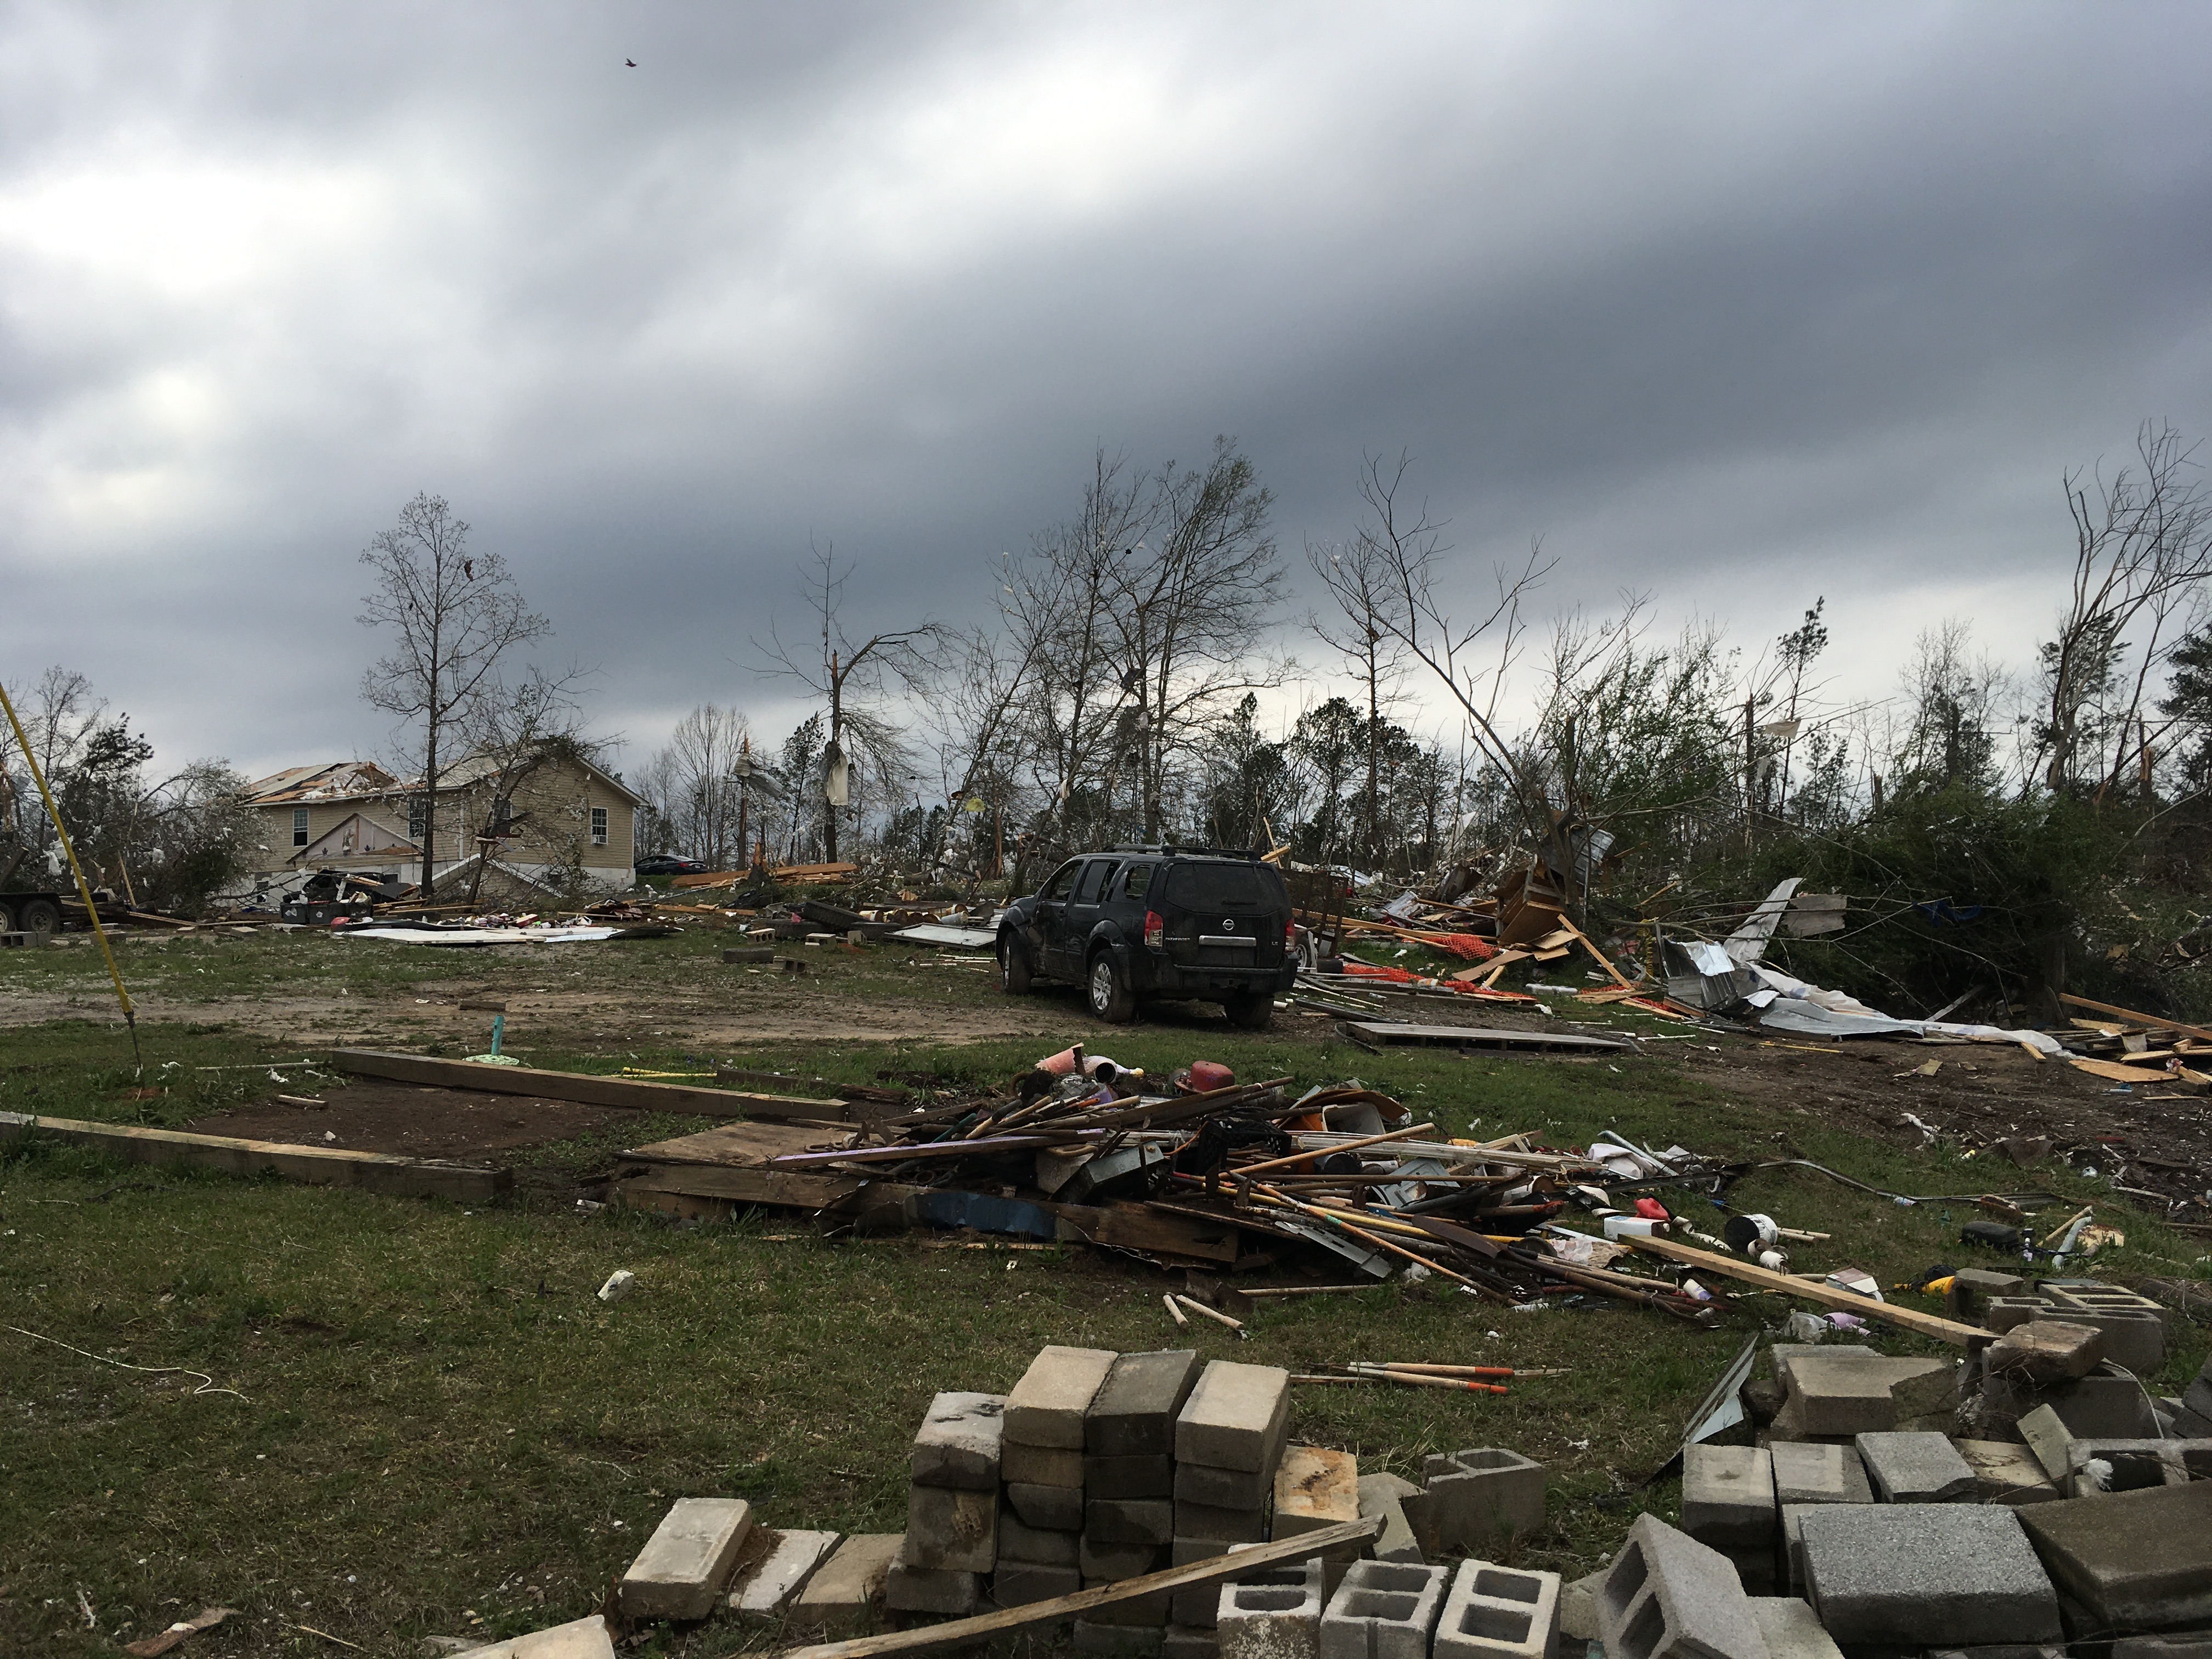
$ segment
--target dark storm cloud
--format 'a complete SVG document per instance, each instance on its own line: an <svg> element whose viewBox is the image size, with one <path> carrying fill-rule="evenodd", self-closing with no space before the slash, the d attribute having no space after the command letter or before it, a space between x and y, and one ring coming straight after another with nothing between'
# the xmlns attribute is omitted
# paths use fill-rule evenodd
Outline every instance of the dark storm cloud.
<svg viewBox="0 0 2212 1659"><path fill-rule="evenodd" d="M644 747L691 702L775 698L747 670L811 536L860 561L852 604L863 623L986 611L988 560L1073 507L1095 444L1157 462L1237 433L1279 495L1285 546L1344 534L1362 449L1411 450L1470 585L1538 533L1564 562L1547 602L1602 605L1623 585L1764 638L1825 592L1855 680L1878 687L1921 624L1958 612L2017 659L2049 609L2066 550L2058 472L2121 449L2145 416L2206 431L2212 152L2193 84L2212 27L2188 8L729 8L530 6L346 11L15 9L0 40L0 562L48 627L8 653L11 684L56 659L83 667L175 753L223 752L251 765L377 749L386 732L354 696L374 641L355 625L358 550L416 488L442 491L516 566L569 653L600 665L599 716Z"/></svg>

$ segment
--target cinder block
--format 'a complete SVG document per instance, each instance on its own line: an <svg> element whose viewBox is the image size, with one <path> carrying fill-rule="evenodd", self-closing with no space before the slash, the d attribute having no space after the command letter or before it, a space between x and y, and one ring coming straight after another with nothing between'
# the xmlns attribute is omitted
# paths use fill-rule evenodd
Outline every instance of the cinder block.
<svg viewBox="0 0 2212 1659"><path fill-rule="evenodd" d="M997 1541L997 1560L1002 1565L1010 1560L1035 1565L1045 1565L1073 1568L1077 1566L1079 1534L1077 1531L1035 1528L1025 1523L1015 1511L1008 1510L1000 1515Z"/></svg>
<svg viewBox="0 0 2212 1659"><path fill-rule="evenodd" d="M1799 1521L1808 1597L1830 1635L1844 1646L1890 1644L1910 1646L2051 1640L2061 1635L2057 1595L2021 1528L2021 1516L2037 1512L1997 1506L1877 1504L1808 1507Z"/></svg>
<svg viewBox="0 0 2212 1659"><path fill-rule="evenodd" d="M1085 1488L1009 1483L1004 1490L1008 1504L1022 1522L1030 1527L1075 1533L1081 1530L1085 1510Z"/></svg>
<svg viewBox="0 0 2212 1659"><path fill-rule="evenodd" d="M2037 1318L2017 1324L1990 1344L1981 1357L1984 1372L2011 1382L2034 1387L2079 1377L2094 1370L2106 1356L2103 1331L2091 1324L2054 1318Z"/></svg>
<svg viewBox="0 0 2212 1659"><path fill-rule="evenodd" d="M1216 1508L1260 1510L1267 1509L1272 1497L1274 1472L1280 1449L1261 1468L1251 1470L1231 1470L1180 1462L1174 1468L1174 1495L1177 1499Z"/></svg>
<svg viewBox="0 0 2212 1659"><path fill-rule="evenodd" d="M1097 1498L1170 1498L1174 1495L1175 1468L1170 1454L1103 1457L1085 1455L1083 1486L1086 1497Z"/></svg>
<svg viewBox="0 0 2212 1659"><path fill-rule="evenodd" d="M982 1394L947 1392L936 1395L915 1437L910 1460L911 1480L915 1484L993 1492L1000 1482L1005 1397Z"/></svg>
<svg viewBox="0 0 2212 1659"><path fill-rule="evenodd" d="M1040 1351L1018 1383L1006 1398L1005 1435L1007 1441L1024 1445L1082 1451L1085 1446L1085 1415L1117 1356L1109 1351L1048 1346ZM1037 1484L1079 1484L1079 1457L1074 1480L1042 1482Z"/></svg>
<svg viewBox="0 0 2212 1659"><path fill-rule="evenodd" d="M2050 1312L2056 1305L2042 1296L1990 1297L1983 1304L1981 1322L1986 1329L2001 1334L2017 1325Z"/></svg>
<svg viewBox="0 0 2212 1659"><path fill-rule="evenodd" d="M942 1571L988 1572L995 1563L999 1503L996 1492L920 1486L909 1486L909 1514L902 1559L910 1566Z"/></svg>
<svg viewBox="0 0 2212 1659"><path fill-rule="evenodd" d="M1282 1446L1289 1403L1288 1372L1285 1369L1216 1360L1206 1364L1176 1420L1174 1454L1178 1462L1236 1470L1267 1472L1270 1457Z"/></svg>
<svg viewBox="0 0 2212 1659"><path fill-rule="evenodd" d="M1818 1443L1776 1443L1770 1449L1777 1504L1866 1503L1874 1501L1872 1487L1855 1446Z"/></svg>
<svg viewBox="0 0 2212 1659"><path fill-rule="evenodd" d="M1081 1492L1085 1485L1085 1459L1079 1450L1027 1446L1009 1439L1002 1447L1001 1476L1006 1484L1050 1486Z"/></svg>
<svg viewBox="0 0 2212 1659"><path fill-rule="evenodd" d="M1075 1651L1107 1656L1110 1659L1154 1659L1162 1652L1164 1633L1161 1627L1113 1625L1080 1618L1073 1621L1071 1644Z"/></svg>
<svg viewBox="0 0 2212 1659"><path fill-rule="evenodd" d="M1166 1546L1176 1534L1173 1502L1165 1498L1097 1499L1086 1501L1084 1535L1101 1544L1133 1544L1156 1548Z"/></svg>
<svg viewBox="0 0 2212 1659"><path fill-rule="evenodd" d="M1557 1574L1510 1569L1479 1559L1468 1559L1459 1565L1434 1636L1433 1659L1553 1659L1558 1641L1562 1580Z"/></svg>
<svg viewBox="0 0 2212 1659"><path fill-rule="evenodd" d="M830 1531L785 1530L767 1534L768 1552L750 1566L742 1566L730 1585L726 1606L742 1620L750 1623L776 1619L793 1596L799 1593L836 1545L839 1534Z"/></svg>
<svg viewBox="0 0 2212 1659"><path fill-rule="evenodd" d="M948 1617L964 1617L976 1611L980 1597L978 1574L971 1571L943 1571L912 1567L901 1561L893 1563L886 1578L885 1603L890 1611L933 1613Z"/></svg>
<svg viewBox="0 0 2212 1659"><path fill-rule="evenodd" d="M2212 1623L2212 1480L2166 1486L2035 1504L2015 1511L2036 1552L2058 1586L2108 1629L2155 1629Z"/></svg>
<svg viewBox="0 0 2212 1659"><path fill-rule="evenodd" d="M1083 1587L1080 1571L1073 1565L1062 1566L1025 1561L1010 1561L1002 1556L992 1577L992 1598L1004 1608L1073 1595Z"/></svg>
<svg viewBox="0 0 2212 1659"><path fill-rule="evenodd" d="M618 1601L625 1618L635 1620L697 1620L709 1616L727 1583L752 1526L750 1509L745 1499L696 1498L679 1499L664 1517L618 1584Z"/></svg>
<svg viewBox="0 0 2212 1659"><path fill-rule="evenodd" d="M1599 1638L1598 1598L1608 1571L1601 1569L1564 1585L1559 1596L1559 1631L1561 1637L1587 1644ZM1583 1659L1579 1651L1571 1649L1575 1659Z"/></svg>
<svg viewBox="0 0 2212 1659"><path fill-rule="evenodd" d="M2166 1328L2157 1311L2131 1307L2085 1304L2053 1308L2033 1322L2053 1322L2096 1328L2103 1336L2104 1358L2144 1378L2154 1376L2165 1363Z"/></svg>
<svg viewBox="0 0 2212 1659"><path fill-rule="evenodd" d="M1767 1659L1765 1643L1735 1567L1728 1559L1647 1513L1638 1517L1607 1574L1596 1601L1601 1637L1608 1655L1632 1655L1640 1659Z"/></svg>
<svg viewBox="0 0 2212 1659"><path fill-rule="evenodd" d="M1410 1503L1401 1502L1426 1553L1482 1549L1495 1544L1498 1534L1536 1530L1544 1524L1546 1474L1542 1467L1513 1451L1480 1447L1425 1459L1424 1471L1425 1519Z"/></svg>
<svg viewBox="0 0 2212 1659"><path fill-rule="evenodd" d="M469 1659L614 1659L614 1650L602 1614L594 1613L585 1619L469 1650Z"/></svg>
<svg viewBox="0 0 2212 1659"><path fill-rule="evenodd" d="M1358 1485L1359 1519L1382 1515L1385 1524L1371 1543L1370 1553L1378 1559L1422 1564L1425 1559L1419 1544L1404 1512L1401 1500L1419 1492L1419 1487L1399 1476L1384 1471L1359 1476Z"/></svg>
<svg viewBox="0 0 2212 1659"><path fill-rule="evenodd" d="M1973 1471L1945 1435L1930 1432L1861 1433L1855 1443L1880 1502L1893 1504L1942 1503L1975 1498L1978 1482Z"/></svg>
<svg viewBox="0 0 2212 1659"><path fill-rule="evenodd" d="M1123 1598L1093 1608L1083 1616L1098 1623L1163 1627L1169 1622L1173 1592L1164 1590L1147 1595ZM1085 1578L1083 1587L1087 1589L1107 1587L1125 1580Z"/></svg>
<svg viewBox="0 0 2212 1659"><path fill-rule="evenodd" d="M1353 1454L1326 1448L1290 1446L1278 1467L1273 1490L1272 1536L1278 1540L1358 1519L1360 1509L1357 1460Z"/></svg>
<svg viewBox="0 0 2212 1659"><path fill-rule="evenodd" d="M1171 1623L1164 1632L1161 1659L1217 1659L1218 1648L1213 1630L1186 1625Z"/></svg>
<svg viewBox="0 0 2212 1659"><path fill-rule="evenodd" d="M1085 1412L1085 1449L1091 1456L1119 1458L1149 1455L1165 1456L1174 1452L1176 1419L1198 1380L1202 1361L1197 1351L1167 1351L1121 1355L1115 1360Z"/></svg>
<svg viewBox="0 0 2212 1659"><path fill-rule="evenodd" d="M1945 1293L1946 1316L1958 1322L1978 1322L1982 1308L1990 1297L2014 1296L2025 1283L2021 1276L1992 1270L1968 1268L1955 1272Z"/></svg>
<svg viewBox="0 0 2212 1659"><path fill-rule="evenodd" d="M2074 1438L2148 1438L2156 1433L2154 1416L2143 1389L2136 1378L2100 1367L2099 1371L2046 1390L2044 1397Z"/></svg>
<svg viewBox="0 0 2212 1659"><path fill-rule="evenodd" d="M1428 1659L1434 1632L1449 1583L1445 1568L1368 1560L1355 1563L1346 1574L1322 1614L1320 1632L1320 1659Z"/></svg>
<svg viewBox="0 0 2212 1659"><path fill-rule="evenodd" d="M1101 1542L1085 1535L1079 1542L1079 1565L1086 1583L1093 1581L1119 1582L1146 1574L1158 1568L1164 1551L1158 1546L1149 1544Z"/></svg>
<svg viewBox="0 0 2212 1659"><path fill-rule="evenodd" d="M2120 1440L2069 1440L2066 1450L2068 1470L2064 1494L2070 1498L2185 1484L2192 1480L2212 1479L2212 1439L2127 1439Z"/></svg>
<svg viewBox="0 0 2212 1659"><path fill-rule="evenodd" d="M1750 1604L1771 1659L1844 1659L1840 1650L1823 1626L1813 1608L1802 1599L1793 1597L1753 1597Z"/></svg>
<svg viewBox="0 0 2212 1659"><path fill-rule="evenodd" d="M1324 1565L1317 1559L1297 1565L1259 1571L1243 1581L1221 1584L1216 1591L1215 1629L1222 1659L1318 1659L1320 1624L1328 1595Z"/></svg>
<svg viewBox="0 0 2212 1659"><path fill-rule="evenodd" d="M899 1557L904 1541L902 1534L855 1534L848 1537L818 1568L791 1605L791 1621L800 1628L836 1633L853 1632L882 1602L890 1567Z"/></svg>
<svg viewBox="0 0 2212 1659"><path fill-rule="evenodd" d="M1729 1554L1745 1550L1772 1551L1778 1522L1774 1459L1767 1449L1752 1447L1692 1444L1684 1448L1681 1492L1681 1530L1699 1541Z"/></svg>
<svg viewBox="0 0 2212 1659"><path fill-rule="evenodd" d="M1263 1541L1267 1534L1267 1518L1263 1511L1222 1509L1178 1501L1174 1504L1174 1536L1216 1540L1227 1543Z"/></svg>
<svg viewBox="0 0 2212 1659"><path fill-rule="evenodd" d="M1899 1405L1892 1392L1898 1383L1935 1375L1945 1382L1956 1376L1954 1363L1933 1358L1894 1358L1878 1355L1850 1353L1839 1349L1820 1349L1791 1361L1786 1370L1790 1393L1783 1411L1792 1430L1808 1437L1843 1437L1895 1428ZM1778 1418L1778 1433L1784 1421Z"/></svg>

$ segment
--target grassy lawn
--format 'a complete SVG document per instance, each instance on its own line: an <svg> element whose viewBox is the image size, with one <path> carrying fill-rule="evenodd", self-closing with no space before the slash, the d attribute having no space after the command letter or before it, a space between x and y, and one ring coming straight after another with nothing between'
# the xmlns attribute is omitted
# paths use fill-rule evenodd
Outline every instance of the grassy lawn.
<svg viewBox="0 0 2212 1659"><path fill-rule="evenodd" d="M1294 1435L1415 1475L1425 1452L1486 1444L1518 1449L1551 1469L1550 1523L1518 1559L1576 1576L1597 1565L1640 1507L1671 1513L1674 1487L1639 1485L1673 1450L1688 1412L1752 1329L1789 1311L1769 1297L1710 1334L1617 1304L1503 1310L1431 1285L1310 1299L1254 1316L1249 1341L1203 1322L1178 1334L1158 1304L1180 1279L1103 1252L970 1248L931 1235L825 1243L802 1218L764 1215L707 1227L574 1206L574 1185L624 1146L697 1125L644 1119L509 1158L525 1170L514 1201L485 1209L109 1164L81 1152L27 1144L0 1158L0 1652L100 1656L210 1603L241 1611L178 1651L188 1658L347 1652L304 1626L377 1656L416 1655L422 1635L508 1634L588 1613L676 1496L743 1495L768 1524L896 1531L903 1526L906 1443L936 1389L1008 1388L1045 1342L1135 1349L1176 1346L1298 1370L1364 1357L1568 1368L1498 1396L1302 1386L1293 1395ZM298 1066L337 1041L373 1040L431 983L541 985L582 970L637 999L633 1039L546 1024L526 1032L538 1065L684 1070L713 1059L856 1082L1000 1080L1043 1052L1036 1042L760 1044L701 1051L650 1034L670 988L731 986L705 931L652 953L608 947L577 963L337 945L306 937L175 943L125 955L136 985L206 1000L316 994L361 1000L351 1026L276 1041L222 1020L142 1024L145 1078L105 1017L0 1030L0 1109L170 1125L286 1087L342 1087ZM1254 1036L1197 1018L1108 1031L1081 1017L1071 994L1040 1005L1091 1047L1160 1072L1202 1056L1302 1085L1359 1076L1453 1133L1532 1130L1563 1146L1606 1129L1735 1158L1802 1156L1899 1192L1975 1193L1995 1179L1986 1163L1897 1149L1808 1115L1748 1108L1690 1075L1679 1043L1645 1057L1577 1061L1366 1052L1294 1028ZM1799 1170L1775 1170L1742 1182L1733 1201L1835 1237L1798 1252L1800 1268L1860 1265L1891 1285L1959 1256L1960 1205L1896 1206ZM885 952L823 961L823 997L957 1007L991 994L969 970L922 969ZM2100 1185L2058 1169L2019 1176L2125 1219L2130 1244L2106 1270L2204 1273L2204 1247L2116 1206ZM0 988L85 982L86 951L0 960ZM653 1636L639 1652L705 1656L747 1645L731 1626ZM2204 1358L2203 1334L2185 1326L2160 1390L2172 1392ZM610 1307L593 1292L617 1267L638 1274L638 1292ZM39 1337L137 1367L189 1367L212 1380L116 1368ZM1878 1332L1886 1352L1920 1351L1916 1340Z"/></svg>

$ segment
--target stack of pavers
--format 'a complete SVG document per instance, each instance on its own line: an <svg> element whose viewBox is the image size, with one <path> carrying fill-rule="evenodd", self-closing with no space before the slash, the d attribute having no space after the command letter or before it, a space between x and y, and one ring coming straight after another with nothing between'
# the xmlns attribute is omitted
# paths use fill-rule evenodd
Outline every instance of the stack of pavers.
<svg viewBox="0 0 2212 1659"><path fill-rule="evenodd" d="M1172 1565L1183 1565L1225 1553L1237 1545L1266 1540L1276 1474L1287 1440L1290 1375L1282 1369L1215 1360L1206 1365L1175 1421ZM1213 1628L1220 1592L1216 1585L1177 1592L1170 1608L1174 1624L1192 1631Z"/></svg>
<svg viewBox="0 0 2212 1659"><path fill-rule="evenodd" d="M1053 1346L1042 1348L1006 1400L1001 1461L1005 1509L1000 1517L993 1594L1000 1607L1010 1607L1072 1594L1084 1587L1080 1558L1085 1525L1085 1468L1087 1412L1118 1357L1111 1352Z"/></svg>
<svg viewBox="0 0 2212 1659"><path fill-rule="evenodd" d="M885 1586L885 1605L893 1611L965 1617L979 1606L981 1576L993 1572L998 1557L1003 1433L1009 1401L1005 1396L947 1391L936 1395L912 1446L908 1522L898 1560L890 1568Z"/></svg>
<svg viewBox="0 0 2212 1659"><path fill-rule="evenodd" d="M1085 1588L1120 1582L1166 1568L1176 1534L1175 1452L1178 1420L1200 1378L1202 1361L1196 1351L1180 1350L1124 1354L1115 1359L1084 1415L1084 1528L1079 1547L1079 1563ZM1170 1613L1168 1594L1114 1603L1076 1624L1075 1645L1087 1652L1158 1654Z"/></svg>

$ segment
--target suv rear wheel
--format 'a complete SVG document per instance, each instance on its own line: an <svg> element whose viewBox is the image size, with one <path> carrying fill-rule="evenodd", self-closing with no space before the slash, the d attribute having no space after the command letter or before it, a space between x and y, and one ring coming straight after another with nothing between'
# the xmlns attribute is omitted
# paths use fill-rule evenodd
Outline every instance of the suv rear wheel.
<svg viewBox="0 0 2212 1659"><path fill-rule="evenodd" d="M1101 951L1092 958L1086 981L1086 994L1091 1012L1102 1021L1116 1024L1128 1023L1134 1018L1136 1000L1110 951Z"/></svg>
<svg viewBox="0 0 2212 1659"><path fill-rule="evenodd" d="M1274 1006L1273 994L1265 991L1246 994L1228 1000L1223 1005L1229 1020L1233 1025L1248 1030L1265 1030L1271 1024Z"/></svg>
<svg viewBox="0 0 2212 1659"><path fill-rule="evenodd" d="M1001 940L1000 954L1002 993L1010 995L1024 994L1030 989L1033 978L1033 967L1026 947L1018 936L1010 934Z"/></svg>

